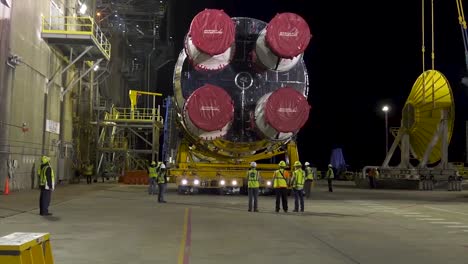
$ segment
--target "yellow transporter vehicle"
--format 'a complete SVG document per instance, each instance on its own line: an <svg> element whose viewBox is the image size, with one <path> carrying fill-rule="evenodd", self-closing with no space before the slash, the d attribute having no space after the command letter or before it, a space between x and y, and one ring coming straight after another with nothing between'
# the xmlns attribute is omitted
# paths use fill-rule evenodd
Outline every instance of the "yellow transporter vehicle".
<svg viewBox="0 0 468 264"><path fill-rule="evenodd" d="M175 177L179 192L184 193L194 193L201 189L214 189L222 193L237 193L247 186L246 173L252 161L256 161L262 177L261 188L264 192L271 188L273 172L278 168L277 164L281 159L291 164L299 160L295 137L308 119L310 107L307 101L308 87L308 76L302 56L311 36L307 23L300 17L291 13L278 14L270 21L271 27L286 26L280 32L268 30L267 23L253 18L231 18L221 10L206 9L195 16L185 40L185 49L181 51L174 70L174 98L166 101L166 122L163 158L169 166L169 175ZM291 34L299 37L287 45L282 45ZM216 30L210 27L217 25Z"/></svg>
<svg viewBox="0 0 468 264"><path fill-rule="evenodd" d="M176 163L169 168L169 176L176 176L176 181L179 193L198 193L200 189L209 189L214 190L220 194L234 194L246 191L247 185L246 175L247 171L250 167L250 162L256 159L261 160L286 153L280 150L275 152L267 153L261 153L244 160L238 160L236 164L227 160L221 162L214 160L202 162L198 160L202 154L197 149L189 146L188 142L182 142L180 145ZM264 194L268 194L272 192L273 182L273 172L278 169L278 164L260 164L256 165L260 173L260 193ZM293 163L298 159L296 144L292 141L288 145L289 152L286 157L291 157L290 161Z"/></svg>

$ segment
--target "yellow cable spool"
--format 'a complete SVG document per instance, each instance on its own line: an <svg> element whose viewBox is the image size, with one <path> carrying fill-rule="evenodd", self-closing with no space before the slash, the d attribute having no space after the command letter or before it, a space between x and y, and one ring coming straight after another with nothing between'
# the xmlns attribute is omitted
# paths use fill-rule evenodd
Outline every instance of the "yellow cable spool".
<svg viewBox="0 0 468 264"><path fill-rule="evenodd" d="M455 110L452 91L449 83L445 76L440 72L436 70L429 70L422 73L418 78L414 84L404 107L402 117L403 115L402 125L406 130L410 137L410 142L417 159L421 161L427 148L432 140L436 131L437 131L442 117L442 110L446 109L448 114L447 118L448 124L448 144L452 136L455 114ZM428 160L428 164L435 163L441 159L442 140L439 140L432 150Z"/></svg>

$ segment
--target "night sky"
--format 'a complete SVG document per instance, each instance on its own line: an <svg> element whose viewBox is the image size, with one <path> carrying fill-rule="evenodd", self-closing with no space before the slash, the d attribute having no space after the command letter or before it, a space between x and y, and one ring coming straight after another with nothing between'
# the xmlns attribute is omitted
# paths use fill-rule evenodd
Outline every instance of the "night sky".
<svg viewBox="0 0 468 264"><path fill-rule="evenodd" d="M268 22L276 13L293 12L302 16L309 24L313 37L304 57L309 72L310 86L309 101L313 109L305 128L301 130L299 137L301 161L308 161L317 166L322 167L329 163L332 148L339 147L343 149L345 160L354 170L366 165L380 165L385 157L385 126L384 115L380 108L387 102L392 108L389 114L389 127L400 126L401 111L413 84L422 71L421 48L421 1L376 1L369 5L369 1L289 0L252 1L240 0L211 0L176 0L177 9L175 40L180 49L193 16L205 8L223 9L230 17L241 16L252 17ZM450 161L465 161L465 125L468 95L468 89L459 83L465 71L463 42L458 21L455 1L435 0L435 35L436 69L445 74L451 84L455 98L456 110L456 122L449 155ZM426 17L426 69L430 68L430 15ZM426 10L429 15L431 2L427 1ZM390 135L390 146L394 138Z"/></svg>

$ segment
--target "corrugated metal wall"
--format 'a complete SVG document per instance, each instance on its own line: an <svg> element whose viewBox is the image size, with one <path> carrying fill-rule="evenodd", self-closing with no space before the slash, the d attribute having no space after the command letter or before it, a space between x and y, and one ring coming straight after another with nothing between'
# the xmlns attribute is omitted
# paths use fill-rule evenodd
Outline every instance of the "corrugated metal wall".
<svg viewBox="0 0 468 264"><path fill-rule="evenodd" d="M9 51L10 41L11 9L0 2L0 75L0 181L1 191L3 191L6 177L8 172L7 167L8 154L9 150L8 145L8 132L9 114L8 114L10 106L10 87L9 83L11 78L11 69L7 66L6 62L10 53Z"/></svg>
<svg viewBox="0 0 468 264"><path fill-rule="evenodd" d="M0 74L9 73L12 81L8 87L2 82L0 92L0 100L7 100L11 97L11 104L2 102L0 108L0 120L6 119L10 125L1 127L0 132L0 140L7 137L6 144L0 151L8 152L0 157L0 178L2 189L5 177L6 163L5 159L12 161L16 160L17 166L14 170L13 179L10 186L11 189L23 189L37 186L37 179L35 170L39 164L39 158L43 153L50 156L53 168L57 171L59 134L44 131L44 119L60 122L60 87L64 85L65 78L58 76L48 92L45 88L49 78L58 70L65 66L65 62L48 45L41 37L41 16L49 16L51 8L51 0L21 0L21 7L17 4L11 8L11 21L3 18L0 23L1 36L0 41ZM65 141L71 142L72 128L72 104L69 95L65 100L65 131ZM20 56L22 62L15 70L3 68L5 57L11 53ZM67 170L61 175L56 175L60 179L68 179L71 175L71 171ZM30 131L24 133L20 128L24 122ZM65 10L65 4L59 0L54 1ZM10 37L5 37L9 31L11 31ZM8 45L12 46L8 53ZM2 75L1 80L5 80Z"/></svg>

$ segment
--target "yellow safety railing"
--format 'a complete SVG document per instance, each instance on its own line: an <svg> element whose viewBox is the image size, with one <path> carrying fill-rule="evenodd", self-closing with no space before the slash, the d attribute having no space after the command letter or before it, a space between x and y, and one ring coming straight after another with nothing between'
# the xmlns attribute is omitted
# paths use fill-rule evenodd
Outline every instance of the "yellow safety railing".
<svg viewBox="0 0 468 264"><path fill-rule="evenodd" d="M160 108L134 108L133 110L130 108L118 108L114 107L109 115L107 116L108 120L117 120L140 121L149 121L164 122L160 112Z"/></svg>
<svg viewBox="0 0 468 264"><path fill-rule="evenodd" d="M53 16L49 17L42 17L42 33L57 34L82 35L87 35L91 36L101 51L105 56L108 60L110 58L111 50L111 45L109 41L105 35L99 27L93 18L88 16L84 17L64 16Z"/></svg>

